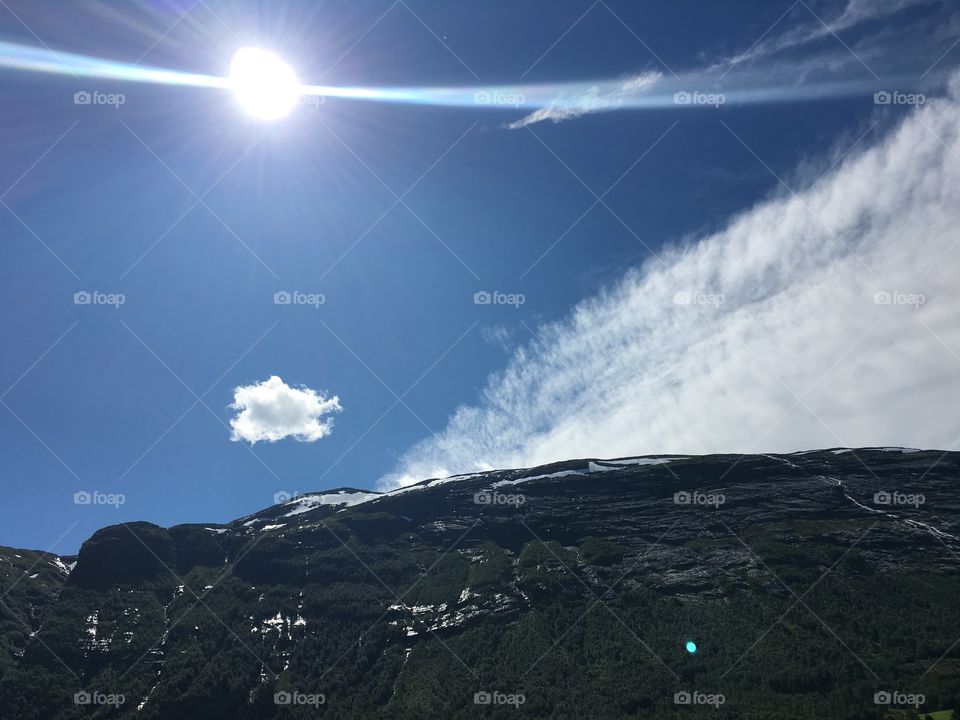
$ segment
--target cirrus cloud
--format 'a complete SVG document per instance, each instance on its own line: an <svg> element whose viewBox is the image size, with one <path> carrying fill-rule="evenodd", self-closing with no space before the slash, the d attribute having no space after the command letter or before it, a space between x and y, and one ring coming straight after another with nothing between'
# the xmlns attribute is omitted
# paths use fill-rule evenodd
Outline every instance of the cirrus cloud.
<svg viewBox="0 0 960 720"><path fill-rule="evenodd" d="M412 447L379 485L387 489L422 479L495 467L526 467L574 457L614 457L641 454L789 451L832 446L903 445L951 450L960 440L960 307L956 300L960 246L960 74L948 96L907 112L898 126L877 141L843 156L819 180L793 183L795 191L777 193L730 220L722 230L661 254L662 263L634 269L599 295L579 303L565 320L537 327L535 340L517 349L503 370L491 376L476 403L456 409L444 430ZM730 142L749 144L738 135Z"/></svg>
<svg viewBox="0 0 960 720"><path fill-rule="evenodd" d="M546 121L557 123L595 113L618 109L624 106L628 101L646 93L656 86L663 76L661 72L647 72L615 82L593 85L582 91L559 97L547 105L520 119L507 125L508 129L518 129Z"/></svg>
<svg viewBox="0 0 960 720"><path fill-rule="evenodd" d="M313 442L331 434L333 427L332 415L342 410L339 398L335 396L328 398L325 394L304 386L295 387L288 385L278 376L272 376L267 380L250 385L237 387L234 391L234 401L228 406L238 414L230 420L231 440L255 443L259 441L275 442L290 437L303 442Z"/></svg>
<svg viewBox="0 0 960 720"><path fill-rule="evenodd" d="M862 24L887 18L914 7L925 5L937 4L940 0L848 0L847 6L837 16L829 20L824 20L817 16L810 7L803 3L799 3L810 16L809 24L802 24L780 35L767 38L763 37L746 51L728 59L719 64L732 67L742 62L767 56L833 36Z"/></svg>

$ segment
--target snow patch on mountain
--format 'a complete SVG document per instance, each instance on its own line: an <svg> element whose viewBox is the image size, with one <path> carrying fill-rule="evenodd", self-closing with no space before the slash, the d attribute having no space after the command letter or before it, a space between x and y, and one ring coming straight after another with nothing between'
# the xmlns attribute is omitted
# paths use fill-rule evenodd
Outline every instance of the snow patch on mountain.
<svg viewBox="0 0 960 720"><path fill-rule="evenodd" d="M308 495L296 498L286 503L285 507L293 508L282 517L290 517L308 512L322 506L343 506L347 507L367 502L378 498L382 494L357 491L350 491L342 490L334 493Z"/></svg>
<svg viewBox="0 0 960 720"><path fill-rule="evenodd" d="M504 480L493 483L490 487L495 488L503 486L520 484L535 480L544 479L551 479L579 475L586 475L584 471L570 470L557 472L532 476L511 480Z"/></svg>
<svg viewBox="0 0 960 720"><path fill-rule="evenodd" d="M605 461L601 461L606 465L633 466L658 465L665 464L670 462L690 459L685 457L650 458L646 457L638 457L636 458L629 458Z"/></svg>
<svg viewBox="0 0 960 720"><path fill-rule="evenodd" d="M50 564L68 576L75 566L76 562L68 564L63 562L63 561L59 556L53 559L55 560L50 561Z"/></svg>

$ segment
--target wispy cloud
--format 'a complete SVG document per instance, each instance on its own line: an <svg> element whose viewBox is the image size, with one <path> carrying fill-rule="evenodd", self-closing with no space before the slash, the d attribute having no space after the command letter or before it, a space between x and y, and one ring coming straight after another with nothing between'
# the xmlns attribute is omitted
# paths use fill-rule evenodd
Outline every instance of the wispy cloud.
<svg viewBox="0 0 960 720"><path fill-rule="evenodd" d="M841 95L868 94L891 82L916 84L940 55L955 42L955 32L942 33L945 24L955 20L957 12L942 8L931 16L896 28L896 32L876 24L913 7L943 5L942 0L849 0L840 12L820 17L809 3L796 3L748 48L703 67L692 68L670 78L655 70L616 81L602 81L591 84L571 83L558 86L520 86L500 89L503 96L524 98L523 105L536 108L520 119L505 125L510 129L519 129L547 121L557 123L597 113L626 109L695 108L699 105L676 101L676 96L697 92L717 95L730 105L780 100L809 100ZM916 65L916 77L908 76L903 57ZM770 57L794 49L804 49L785 60ZM844 41L838 36L852 30L854 37ZM825 46L816 43L829 38ZM900 52L890 52L895 45Z"/></svg>
<svg viewBox="0 0 960 720"><path fill-rule="evenodd" d="M651 90L663 76L660 72L647 72L619 81L594 85L584 91L562 95L544 107L537 110L518 120L507 125L509 129L520 129L540 122L549 121L556 123L594 113L617 109Z"/></svg>
<svg viewBox="0 0 960 720"><path fill-rule="evenodd" d="M856 27L870 21L885 19L911 7L937 3L941 0L849 0L843 11L834 17L823 18L815 14L808 4L794 6L797 12L809 14L809 20L783 32L770 31L769 36L763 36L748 49L715 65L714 67L731 67L750 60L784 51L811 43Z"/></svg>
<svg viewBox="0 0 960 720"><path fill-rule="evenodd" d="M572 457L662 453L785 451L837 445L902 445L949 448L960 436L960 312L955 301L960 254L960 103L955 80L954 95L909 112L897 128L871 146L868 139L820 180L767 199L730 221L724 230L664 255L665 263L634 270L609 290L578 305L566 320L534 329L539 339L518 349L503 371L490 378L477 404L458 408L442 433L413 447L380 485L392 487L427 477L485 468L523 466ZM748 135L730 142L751 144Z"/></svg>
<svg viewBox="0 0 960 720"><path fill-rule="evenodd" d="M233 402L229 407L238 413L230 422L232 441L247 441L253 444L259 441L274 442L289 437L305 442L312 442L331 434L333 427L332 415L343 410L338 397L327 398L324 394L304 386L294 387L287 385L279 376L272 376L267 380L254 384L235 388Z"/></svg>

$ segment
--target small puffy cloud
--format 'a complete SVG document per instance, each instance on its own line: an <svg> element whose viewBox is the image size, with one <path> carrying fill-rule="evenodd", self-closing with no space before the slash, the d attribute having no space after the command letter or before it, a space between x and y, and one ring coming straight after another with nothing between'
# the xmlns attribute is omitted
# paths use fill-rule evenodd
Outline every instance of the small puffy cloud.
<svg viewBox="0 0 960 720"><path fill-rule="evenodd" d="M271 376L267 381L235 388L233 402L229 407L238 413L229 421L232 429L231 441L247 441L253 444L259 441L275 442L291 436L300 442L313 442L331 434L333 426L332 415L342 410L339 398L335 396L328 398L322 393L304 386L294 387L287 385L279 376Z"/></svg>

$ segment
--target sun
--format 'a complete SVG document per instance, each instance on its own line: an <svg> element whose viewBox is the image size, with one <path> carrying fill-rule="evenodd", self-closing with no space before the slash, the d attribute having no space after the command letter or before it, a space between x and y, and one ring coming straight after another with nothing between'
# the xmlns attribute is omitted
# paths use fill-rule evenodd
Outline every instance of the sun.
<svg viewBox="0 0 960 720"><path fill-rule="evenodd" d="M301 85L293 69L277 55L270 51L253 47L244 47L237 50L232 57L230 68L230 84L241 106L251 115L260 120L269 121L279 120L289 115L299 101L301 94Z"/></svg>

